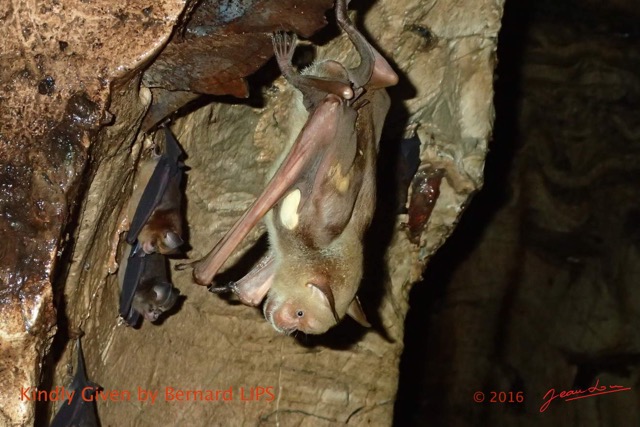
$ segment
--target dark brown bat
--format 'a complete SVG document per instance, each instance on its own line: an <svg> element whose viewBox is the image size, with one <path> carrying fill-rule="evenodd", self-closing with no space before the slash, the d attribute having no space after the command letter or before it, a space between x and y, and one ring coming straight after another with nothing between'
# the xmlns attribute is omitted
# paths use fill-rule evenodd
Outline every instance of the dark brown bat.
<svg viewBox="0 0 640 427"><path fill-rule="evenodd" d="M221 289L234 291L245 304L257 306L266 297L263 313L277 331L288 333L298 330L306 333L320 334L337 324L346 313L368 327L356 295L363 272L363 235L370 223L375 207L375 167L378 144L390 102L384 87L396 85L398 77L391 67L354 27L347 15L347 0L337 0L336 14L339 25L347 34L362 59L355 69L347 69L337 61L327 60L313 65L301 75L294 71L291 60L295 47L295 38L282 33L273 35L274 48L279 67L286 79L301 92L300 102L292 106L291 117L299 131L293 134L296 141L260 196L227 234L195 268L194 277L199 284L208 285L240 242L265 214L271 243L270 251L246 277Z"/></svg>
<svg viewBox="0 0 640 427"><path fill-rule="evenodd" d="M408 221L407 225L409 240L416 245L420 245L420 238L430 218L440 193L440 187L444 174L443 169L426 169L417 172L412 181L412 192L408 209Z"/></svg>
<svg viewBox="0 0 640 427"><path fill-rule="evenodd" d="M77 359L76 373L69 388L74 393L70 400L65 400L61 405L59 410L52 421L50 427L97 427L100 425L96 408L96 402L97 398L94 396L102 387L88 380L86 373L85 364L80 339L77 339L77 350L78 354Z"/></svg>
<svg viewBox="0 0 640 427"><path fill-rule="evenodd" d="M131 326L137 325L140 314L149 321L155 322L163 312L170 310L176 303L179 297L179 290L173 287L167 273L166 257L160 253L144 254L138 247L134 248L127 246L120 267L119 278L121 290L120 305L120 315Z"/></svg>
<svg viewBox="0 0 640 427"><path fill-rule="evenodd" d="M130 205L135 211L129 213L132 217L131 224L127 237L127 242L133 245L137 240L145 253L149 254L157 251L163 254L174 253L183 243L182 235L181 196L182 165L179 160L182 153L176 139L167 127L165 127L165 141L163 153L154 152L151 158L141 164L137 180L137 185L131 197Z"/></svg>
<svg viewBox="0 0 640 427"><path fill-rule="evenodd" d="M149 321L154 322L158 319L160 315L174 306L178 299L179 292L166 277L158 276L145 277L143 272L143 277L140 282L132 303L132 308L136 311L144 316ZM166 269L163 255L151 255L147 257L147 265L144 271L156 272L158 268ZM162 264L157 266L149 265L154 263Z"/></svg>

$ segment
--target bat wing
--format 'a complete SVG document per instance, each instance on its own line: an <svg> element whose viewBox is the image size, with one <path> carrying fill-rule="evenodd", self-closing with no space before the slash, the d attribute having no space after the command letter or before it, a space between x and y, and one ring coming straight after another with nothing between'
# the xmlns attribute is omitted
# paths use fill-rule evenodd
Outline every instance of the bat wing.
<svg viewBox="0 0 640 427"><path fill-rule="evenodd" d="M93 396L101 387L91 382L87 379L85 365L80 340L79 338L77 342L78 360L75 375L70 388L76 392L71 402L64 401L52 421L50 427L97 427L100 425L98 420L95 402L86 400L90 395ZM92 389L91 393L87 388Z"/></svg>
<svg viewBox="0 0 640 427"><path fill-rule="evenodd" d="M145 265L147 260L138 244L136 244L129 255L125 251L125 256L128 256L127 265L124 275L120 297L119 312L121 317L125 320L128 325L133 326L138 322L140 315L137 311L133 310L132 305L139 283L145 269Z"/></svg>
<svg viewBox="0 0 640 427"><path fill-rule="evenodd" d="M140 232L149 219L151 215L162 199L171 180L176 179L181 180L181 172L180 159L182 152L176 139L168 128L169 127L165 127L165 140L164 151L159 160L144 190L131 222L126 241L132 245L136 240Z"/></svg>
<svg viewBox="0 0 640 427"><path fill-rule="evenodd" d="M285 194L300 178L312 162L332 144L340 128L340 112L344 107L342 99L335 95L329 94L325 98L311 114L289 153L280 167L265 188L260 196L235 224L232 228L204 259L198 262L194 270L194 277L197 283L204 285L210 284L220 268L242 240L259 221Z"/></svg>
<svg viewBox="0 0 640 427"><path fill-rule="evenodd" d="M358 139L356 128L357 111L345 105L336 119L337 125L337 131L330 145L325 151L317 168L312 174L312 186L306 199L303 197L300 203L300 225L298 233L305 233L304 239L313 247L319 248L328 245L337 236L341 234L351 218L356 199L362 182L363 158L365 152L358 149ZM298 185L302 188L309 186L308 182L301 181Z"/></svg>

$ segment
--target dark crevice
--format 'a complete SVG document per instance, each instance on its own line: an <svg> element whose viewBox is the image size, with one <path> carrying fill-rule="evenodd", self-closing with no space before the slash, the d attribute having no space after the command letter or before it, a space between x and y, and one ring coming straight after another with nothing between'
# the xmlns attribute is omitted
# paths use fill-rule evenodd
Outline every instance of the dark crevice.
<svg viewBox="0 0 640 427"><path fill-rule="evenodd" d="M508 176L517 148L518 135L517 122L521 90L522 51L531 18L531 2L506 2L498 44L498 60L494 102L496 111L494 133L486 163L483 189L475 196L463 214L455 230L445 243L431 258L421 281L413 286L409 299L410 307L405 323L405 346L401 360L398 394L394 410L394 426L444 425L441 415L446 402L445 373L441 373L440 387L429 388L426 381L429 355L439 350L430 346L440 341L434 336L447 333L446 326L436 321L453 274L458 266L462 264L478 246L491 220L508 200L509 194Z"/></svg>

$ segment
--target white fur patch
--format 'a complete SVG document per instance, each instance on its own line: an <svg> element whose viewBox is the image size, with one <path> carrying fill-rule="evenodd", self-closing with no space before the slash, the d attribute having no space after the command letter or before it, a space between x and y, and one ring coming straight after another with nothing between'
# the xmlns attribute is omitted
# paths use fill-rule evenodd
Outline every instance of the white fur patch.
<svg viewBox="0 0 640 427"><path fill-rule="evenodd" d="M280 211L280 219L284 227L292 231L297 226L299 218L298 211L299 204L301 199L301 193L299 189L296 189L288 194L283 200Z"/></svg>

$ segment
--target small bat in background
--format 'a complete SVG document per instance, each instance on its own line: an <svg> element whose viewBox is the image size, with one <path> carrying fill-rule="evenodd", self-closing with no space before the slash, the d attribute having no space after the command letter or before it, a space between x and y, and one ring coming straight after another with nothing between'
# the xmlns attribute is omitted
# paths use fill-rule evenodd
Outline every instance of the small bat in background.
<svg viewBox="0 0 640 427"><path fill-rule="evenodd" d="M263 310L265 317L278 332L291 333L297 330L311 334L320 334L337 324L346 313L365 326L369 326L356 296L363 272L363 236L371 221L375 207L375 174L378 145L390 101L384 88L396 84L399 78L389 65L352 24L347 15L347 0L338 0L336 4L337 21L353 43L361 58L357 68L347 69L339 62L328 60L316 63L300 74L294 70L291 61L295 46L295 38L282 33L273 35L274 48L279 67L287 80L300 91L299 102L292 106L291 117L299 131L293 134L293 146L259 197L226 235L194 269L194 278L200 285L208 285L240 242L265 214L271 245L270 251L242 280L211 291L232 291L247 305L258 306L266 296Z"/></svg>
<svg viewBox="0 0 640 427"><path fill-rule="evenodd" d="M119 277L121 290L120 299L120 316L131 326L136 326L141 315L150 322L155 322L163 312L170 310L176 303L179 297L179 290L173 286L168 277L166 261L166 257L160 253L144 254L139 246L133 247L127 245L120 268Z"/></svg>
<svg viewBox="0 0 640 427"><path fill-rule="evenodd" d="M51 423L50 427L97 427L100 425L97 414L96 403L91 398L102 388L98 385L87 380L85 365L80 338L77 338L77 348L78 358L75 375L69 388L75 392L71 401L64 401Z"/></svg>
<svg viewBox="0 0 640 427"><path fill-rule="evenodd" d="M163 254L174 253L183 243L182 235L181 196L181 185L183 173L183 166L180 161L182 154L179 144L167 126L164 127L165 142L162 154L154 153L151 159L145 160L140 167L138 181L139 185L135 188L129 205L135 208L126 240L131 245L138 241L143 251L148 254L158 251Z"/></svg>

